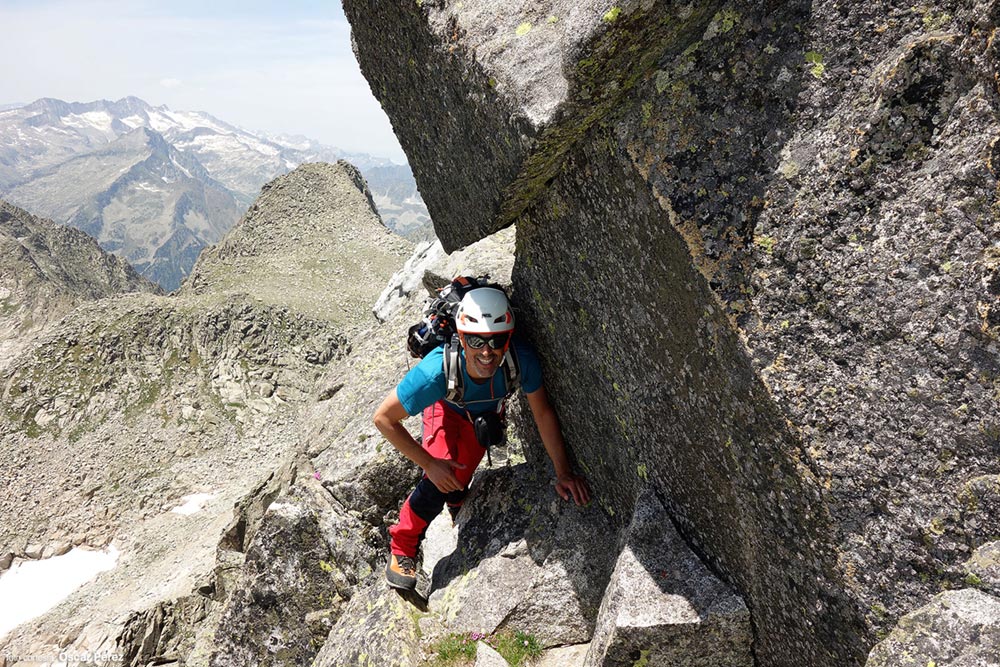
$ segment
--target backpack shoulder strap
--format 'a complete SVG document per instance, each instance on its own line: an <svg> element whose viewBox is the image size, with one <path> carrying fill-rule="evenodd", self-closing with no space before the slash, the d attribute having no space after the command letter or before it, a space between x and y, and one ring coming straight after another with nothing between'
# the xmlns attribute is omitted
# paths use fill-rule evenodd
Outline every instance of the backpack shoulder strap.
<svg viewBox="0 0 1000 667"><path fill-rule="evenodd" d="M506 389L508 397L512 394L519 388L521 379L521 371L518 357L512 345L510 345L505 353L503 363L504 374L506 383Z"/></svg>
<svg viewBox="0 0 1000 667"><path fill-rule="evenodd" d="M460 346L456 335L444 346L443 355L443 368L446 380L446 392L445 399L460 406L464 406L464 383L460 367L459 353Z"/></svg>

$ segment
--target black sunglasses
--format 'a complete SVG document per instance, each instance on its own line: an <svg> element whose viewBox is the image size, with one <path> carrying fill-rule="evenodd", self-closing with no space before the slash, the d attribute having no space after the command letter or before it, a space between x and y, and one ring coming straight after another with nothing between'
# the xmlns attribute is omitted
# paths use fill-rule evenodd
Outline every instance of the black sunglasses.
<svg viewBox="0 0 1000 667"><path fill-rule="evenodd" d="M511 335L510 333L502 333L489 336L485 336L478 334L467 333L463 334L465 342L473 349L479 349L486 345L495 350L503 349L507 344Z"/></svg>

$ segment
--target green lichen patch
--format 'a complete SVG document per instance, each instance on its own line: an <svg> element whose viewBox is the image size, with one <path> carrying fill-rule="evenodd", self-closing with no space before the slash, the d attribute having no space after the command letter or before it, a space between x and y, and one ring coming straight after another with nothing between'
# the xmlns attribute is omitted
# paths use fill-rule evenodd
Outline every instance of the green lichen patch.
<svg viewBox="0 0 1000 667"><path fill-rule="evenodd" d="M603 21L610 23L616 21L619 17L621 13L621 8L618 6L614 6L607 12L603 16Z"/></svg>
<svg viewBox="0 0 1000 667"><path fill-rule="evenodd" d="M519 37L526 35L532 30L532 24L529 22L522 22L515 30L515 34Z"/></svg>
<svg viewBox="0 0 1000 667"><path fill-rule="evenodd" d="M821 53L814 51L809 51L804 54L805 61L809 64L809 71L817 79L822 78L825 71L824 57Z"/></svg>

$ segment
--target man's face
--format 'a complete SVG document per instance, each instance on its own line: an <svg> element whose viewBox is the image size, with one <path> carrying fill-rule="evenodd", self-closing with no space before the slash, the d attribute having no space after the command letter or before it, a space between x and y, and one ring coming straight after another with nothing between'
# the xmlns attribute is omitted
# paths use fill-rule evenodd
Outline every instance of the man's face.
<svg viewBox="0 0 1000 667"><path fill-rule="evenodd" d="M470 376L475 379L487 379L493 376L500 364L510 338L510 333L500 334L464 334L460 336L466 359L466 368Z"/></svg>

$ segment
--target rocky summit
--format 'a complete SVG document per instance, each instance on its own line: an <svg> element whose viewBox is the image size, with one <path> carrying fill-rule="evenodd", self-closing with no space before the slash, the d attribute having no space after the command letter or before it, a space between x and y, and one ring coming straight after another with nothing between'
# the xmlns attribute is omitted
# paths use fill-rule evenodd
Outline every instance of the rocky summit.
<svg viewBox="0 0 1000 667"><path fill-rule="evenodd" d="M872 653L872 665L905 654L904 627L938 628L939 664L996 664L995 599L968 574L969 556L998 538L997 483L1000 478L1000 281L997 140L1000 134L996 3L682 3L606 0L486 3L343 0L362 69L397 130L445 249L458 248L517 222L517 256L512 280L523 322L543 357L547 381L578 464L589 473L599 502L624 527L650 489L709 569L740 596L750 611L755 665L862 665L882 638L891 643ZM660 640L649 636L631 657L638 664L680 664ZM959 601L965 621L933 620Z"/></svg>

